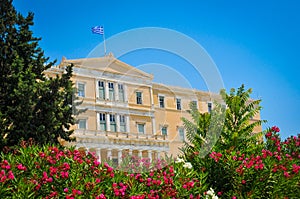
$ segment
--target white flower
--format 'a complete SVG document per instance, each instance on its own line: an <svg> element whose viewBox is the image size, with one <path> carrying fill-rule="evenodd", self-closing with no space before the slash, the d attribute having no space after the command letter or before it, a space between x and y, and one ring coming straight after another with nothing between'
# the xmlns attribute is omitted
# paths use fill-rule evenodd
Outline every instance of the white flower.
<svg viewBox="0 0 300 199"><path fill-rule="evenodd" d="M211 189L206 192L207 196L206 194L206 199L210 199L208 198L214 199L218 199L218 196L216 196L213 189L211 188L209 188ZM212 197L209 197L210 196Z"/></svg>
<svg viewBox="0 0 300 199"><path fill-rule="evenodd" d="M185 168L192 169L192 164L190 162L186 162L183 166Z"/></svg>
<svg viewBox="0 0 300 199"><path fill-rule="evenodd" d="M211 187L210 190L207 191L207 195L213 196L214 195L214 191Z"/></svg>
<svg viewBox="0 0 300 199"><path fill-rule="evenodd" d="M184 163L184 160L178 157L177 158L175 162L176 163Z"/></svg>

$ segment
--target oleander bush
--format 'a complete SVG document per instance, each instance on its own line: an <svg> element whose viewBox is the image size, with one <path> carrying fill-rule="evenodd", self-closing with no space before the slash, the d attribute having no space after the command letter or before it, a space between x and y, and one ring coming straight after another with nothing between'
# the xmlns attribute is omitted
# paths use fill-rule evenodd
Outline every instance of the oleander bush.
<svg viewBox="0 0 300 199"><path fill-rule="evenodd" d="M278 127L273 127L265 134L266 142L257 144L261 146L259 151L233 150L232 149L215 151L211 152L203 161L209 175L210 176L216 176L208 182L208 186L212 187L217 191L222 192L223 197L228 198L298 198L300 194L300 176L299 172L300 168L300 135L289 137L286 141L281 141L278 133L279 131Z"/></svg>
<svg viewBox="0 0 300 199"><path fill-rule="evenodd" d="M86 154L77 150L73 149L60 148L55 146L46 146L42 147L34 146L27 146L23 144L23 146L7 153L1 153L0 170L0 194L2 198L129 198L133 199L142 198L200 198L207 190L205 183L205 178L207 174L204 172L196 173L191 164L180 159L176 160L158 160L153 163L151 168L148 160L135 158L137 165L132 162L125 162L118 168L113 168L107 162L100 163L95 156L91 153ZM130 164L131 170L123 170L124 166ZM140 171L139 166L145 172L136 173L136 171Z"/></svg>
<svg viewBox="0 0 300 199"><path fill-rule="evenodd" d="M250 152L241 150L225 150L213 151L197 163L197 169L191 163L181 158L173 159L168 158L151 162L147 159L141 159L134 157L125 157L121 165L114 168L107 162L100 163L92 153L87 153L76 150L58 147L53 145L43 147L25 144L8 152L2 152L0 162L0 192L1 198L127 198L135 199L142 198L297 198L300 194L300 135L290 137L284 141L280 140L278 127L272 127L265 135L266 142L258 143L260 150Z"/></svg>

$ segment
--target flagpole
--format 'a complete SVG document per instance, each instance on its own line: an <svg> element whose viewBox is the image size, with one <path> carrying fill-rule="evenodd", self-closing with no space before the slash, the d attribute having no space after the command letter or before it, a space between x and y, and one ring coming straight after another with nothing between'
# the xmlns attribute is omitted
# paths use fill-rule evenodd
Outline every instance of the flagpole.
<svg viewBox="0 0 300 199"><path fill-rule="evenodd" d="M106 47L105 36L105 32L103 31L102 37L103 36L104 50L104 56L106 56ZM103 25L103 29L104 31L104 27Z"/></svg>
<svg viewBox="0 0 300 199"><path fill-rule="evenodd" d="M104 53L104 56L106 56L106 45L105 36L104 27L102 26L94 26L96 27L92 27L92 33L99 34L101 34L103 37Z"/></svg>

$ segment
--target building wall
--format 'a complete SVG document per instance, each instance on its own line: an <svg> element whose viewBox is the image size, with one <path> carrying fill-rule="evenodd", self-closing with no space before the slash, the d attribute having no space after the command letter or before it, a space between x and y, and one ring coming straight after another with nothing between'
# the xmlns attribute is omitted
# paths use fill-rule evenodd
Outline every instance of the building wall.
<svg viewBox="0 0 300 199"><path fill-rule="evenodd" d="M180 152L179 148L183 146L183 140L186 140L184 127L181 118L183 117L191 120L191 115L188 113L190 102L195 101L200 112L208 112L208 104L219 98L207 92L192 89L169 86L152 82L153 77L128 65L110 57L103 57L105 58L78 60L64 60L57 68L53 68L47 71L47 75L51 76L62 73L64 64L74 63L74 74L72 79L77 89L84 84L84 96L77 97L83 102L80 107L88 110L77 117L79 120L86 121L85 129L80 129L80 123L74 126L78 147L83 147L95 152L99 155L100 159L115 158L120 158L120 154L135 154L143 157L156 158L165 153L174 156L178 155ZM119 127L117 131L109 130L103 131L100 127L100 113L106 114L106 123L109 127L111 115L115 115L116 125L120 126L120 116L124 116L126 121L126 131L122 133ZM109 100L109 83L113 84L115 95L115 100ZM105 89L105 99L101 99L99 88L99 81L103 82ZM119 85L123 85L125 101L120 100L119 91ZM141 104L137 104L137 92L142 93ZM139 133L139 125L144 125L144 134ZM260 114L257 114L252 120L256 120L260 119ZM164 99L163 107L161 107L160 96ZM261 131L261 127L256 127L255 132ZM178 107L177 99L180 99L180 108ZM179 130L184 132L183 136L179 134ZM164 127L166 135L164 135L162 131Z"/></svg>

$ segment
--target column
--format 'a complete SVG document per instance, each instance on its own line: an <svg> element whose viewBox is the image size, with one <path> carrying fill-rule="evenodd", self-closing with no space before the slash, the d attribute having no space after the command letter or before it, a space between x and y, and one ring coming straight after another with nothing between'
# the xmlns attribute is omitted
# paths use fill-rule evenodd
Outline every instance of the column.
<svg viewBox="0 0 300 199"><path fill-rule="evenodd" d="M115 96L115 101L119 101L119 90L118 83L114 83L114 87L115 85L114 89L115 93L114 92Z"/></svg>
<svg viewBox="0 0 300 199"><path fill-rule="evenodd" d="M152 125L152 134L155 135L156 135L156 130L155 117L153 117L151 118L152 122L151 121Z"/></svg>
<svg viewBox="0 0 300 199"><path fill-rule="evenodd" d="M163 153L166 158L167 152L168 151L164 151Z"/></svg>
<svg viewBox="0 0 300 199"><path fill-rule="evenodd" d="M157 159L160 159L160 151L155 152L157 153Z"/></svg>
<svg viewBox="0 0 300 199"><path fill-rule="evenodd" d="M112 154L112 150L111 149L107 149L107 159L110 160L111 160Z"/></svg>
<svg viewBox="0 0 300 199"><path fill-rule="evenodd" d="M154 108L154 104L153 95L152 87L149 87L150 93L150 99L151 107Z"/></svg>
<svg viewBox="0 0 300 199"><path fill-rule="evenodd" d="M96 130L100 130L100 116L98 112L96 112L97 121L96 122Z"/></svg>
<svg viewBox="0 0 300 199"><path fill-rule="evenodd" d="M108 82L107 81L103 82L105 83L105 99L108 100L109 100L109 91Z"/></svg>
<svg viewBox="0 0 300 199"><path fill-rule="evenodd" d="M96 155L99 162L101 162L101 150L102 149L98 148L96 150Z"/></svg>
<svg viewBox="0 0 300 199"><path fill-rule="evenodd" d="M152 151L150 149L148 152L148 157L150 161L151 163L152 161Z"/></svg>
<svg viewBox="0 0 300 199"><path fill-rule="evenodd" d="M127 89L127 86L124 84L123 83L124 95L124 102L126 102L127 104L128 100Z"/></svg>
<svg viewBox="0 0 300 199"><path fill-rule="evenodd" d="M95 94L96 94L95 98L96 100L99 96L99 84L97 78L95 81L95 87L96 89Z"/></svg>
<svg viewBox="0 0 300 199"><path fill-rule="evenodd" d="M110 114L108 113L106 113L106 127L107 131L110 131Z"/></svg>
<svg viewBox="0 0 300 199"><path fill-rule="evenodd" d="M132 149L129 149L129 154L128 154L131 158L132 154Z"/></svg>
<svg viewBox="0 0 300 199"><path fill-rule="evenodd" d="M122 150L118 150L118 162L119 166L122 160Z"/></svg>
<svg viewBox="0 0 300 199"><path fill-rule="evenodd" d="M120 132L120 115L117 114L116 117L116 131L119 132Z"/></svg>
<svg viewBox="0 0 300 199"><path fill-rule="evenodd" d="M129 115L127 115L125 116L126 122L126 132L130 132L130 122Z"/></svg>
<svg viewBox="0 0 300 199"><path fill-rule="evenodd" d="M89 149L88 147L85 147L85 151L86 155L88 155Z"/></svg>
<svg viewBox="0 0 300 199"><path fill-rule="evenodd" d="M138 155L141 159L142 157L142 150L138 150Z"/></svg>

